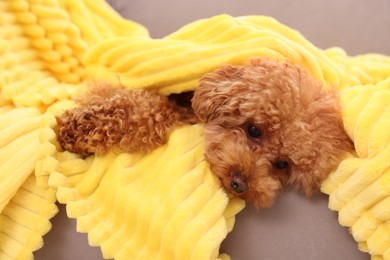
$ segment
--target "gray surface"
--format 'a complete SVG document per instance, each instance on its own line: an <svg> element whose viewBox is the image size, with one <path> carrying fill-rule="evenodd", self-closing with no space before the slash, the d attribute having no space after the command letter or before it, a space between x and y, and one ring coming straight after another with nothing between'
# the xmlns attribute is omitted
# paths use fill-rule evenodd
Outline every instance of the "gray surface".
<svg viewBox="0 0 390 260"><path fill-rule="evenodd" d="M348 230L337 223L337 214L327 209L327 196L320 194L308 199L292 190L287 190L271 209L262 209L258 211L249 206L237 216L234 230L228 236L226 240L222 243L221 252L229 254L233 260L260 260L264 259L281 260L369 260L370 256L357 250L357 245L350 236ZM89 259L94 260L103 259L99 248L88 246L86 234L76 233L76 224L74 220L67 218L64 205L59 205L60 213L52 220L53 228L45 237L45 246L34 254L36 260L49 260L53 259L60 260Z"/></svg>
<svg viewBox="0 0 390 260"><path fill-rule="evenodd" d="M127 17L145 25L156 39L174 31L183 25L196 19L209 17L213 15L224 13L235 15L259 14L272 16L285 24L298 30L317 46L324 48L339 46L345 49L352 55L371 52L376 52L390 55L389 27L390 21L390 1L386 0L367 1L345 0L329 0L325 1L297 0L284 1L280 0L269 1L265 0L200 0L196 1L166 0L147 1L143 0L111 0L110 3ZM318 195L310 199L290 190L283 194L272 208L258 211L248 207L238 215L235 228L222 245L221 252L227 252L235 259L243 260L262 259L285 260L283 259L338 260L365 260L370 259L369 255L358 251L357 245L349 234L348 230L338 225L337 214L327 209L327 195ZM63 205L60 212L53 220L53 228L45 237L45 246L35 254L35 259L42 260L55 259L59 260L78 259L102 259L100 249L88 247L86 235L76 233L74 220L66 218Z"/></svg>
<svg viewBox="0 0 390 260"><path fill-rule="evenodd" d="M247 15L268 15L293 28L298 30L315 45L321 48L327 48L335 46L340 46L347 50L349 54L354 55L369 52L376 52L390 54L390 0L376 0L372 1L360 0L272 0L200 0L196 1L164 0L109 0L109 2L126 17L142 24L148 28L152 36L158 38L173 32L185 24L201 18L205 18L224 13L234 16Z"/></svg>
<svg viewBox="0 0 390 260"><path fill-rule="evenodd" d="M39 260L96 260L103 259L100 248L96 247L90 247L88 244L87 236L88 235L76 232L76 221L72 219L67 218L65 206L59 205L60 212L52 219L52 229L44 238L44 244L43 248L35 252L34 259Z"/></svg>
<svg viewBox="0 0 390 260"><path fill-rule="evenodd" d="M337 214L329 210L327 206L327 196L322 194L317 195L309 199L293 190L289 190L283 194L272 208L258 211L248 206L242 213L237 216L235 228L222 245L221 252L225 252L229 254L233 260L250 260L261 259L284 260L288 259L305 260L365 260L370 259L369 255L358 250L356 242L352 238L347 229L340 226L337 221Z"/></svg>

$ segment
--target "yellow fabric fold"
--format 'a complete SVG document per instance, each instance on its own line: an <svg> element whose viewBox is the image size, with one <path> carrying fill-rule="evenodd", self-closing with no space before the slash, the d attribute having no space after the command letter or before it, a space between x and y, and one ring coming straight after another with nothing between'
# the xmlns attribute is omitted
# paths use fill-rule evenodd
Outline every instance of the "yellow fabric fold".
<svg viewBox="0 0 390 260"><path fill-rule="evenodd" d="M48 1L44 3L35 1L6 1L3 8L10 10L8 13L12 19L12 26L16 26L19 28L20 38L30 43L27 47L33 51L41 64L42 68L46 69L50 74L61 81L71 83L80 82L83 76L82 68L80 65L80 58L87 47L86 43L79 36L80 32L78 28L69 21L69 16L63 9L58 8L58 4L54 1Z"/></svg>
<svg viewBox="0 0 390 260"><path fill-rule="evenodd" d="M169 143L146 155L134 154L110 154L100 157L91 156L85 160L68 152L54 154L49 158L57 162L45 164L51 169L41 169L47 172L55 172L49 176L49 183L57 188L57 198L62 203L66 203L68 215L77 219L77 231L88 233L89 243L94 246L101 246L104 258L127 259L214 259L218 257L220 244L234 224L233 216L243 208L244 202L237 199L229 200L218 180L210 171L203 157L203 149L202 126L195 125L183 127L173 132L169 139ZM55 108L61 110L61 105Z"/></svg>
<svg viewBox="0 0 390 260"><path fill-rule="evenodd" d="M341 225L349 227L354 238L360 244L359 248L371 254L373 259L390 259L386 252L390 244L390 230L388 226L390 215L390 76L388 78L375 84L361 85L344 89L340 92L343 109L343 121L347 132L354 142L356 154L351 155L340 163L339 167L323 183L322 190L329 195L329 208L339 211L339 221Z"/></svg>
<svg viewBox="0 0 390 260"><path fill-rule="evenodd" d="M157 88L163 93L181 92L191 90L195 88L200 77L205 73L215 69L223 64L241 63L252 56L269 57L300 64L308 69L315 78L322 81L327 85L340 83L339 76L337 72L337 68L326 55L312 45L300 34L268 17L257 19L253 17L244 17L236 18L226 15L221 15L207 19L196 21L183 27L176 32L162 39L133 38L125 37L103 41L90 49L83 60L87 68L88 74L95 75L99 78L110 78L116 81L118 77L120 82L126 86L134 88L151 87Z"/></svg>
<svg viewBox="0 0 390 260"><path fill-rule="evenodd" d="M322 81L326 86L336 86L340 89L357 84L376 83L386 78L390 71L390 58L380 54L368 54L350 58L341 48L335 48L325 51L318 49L298 32L284 25L269 17L256 16L233 17L226 15L220 15L207 19L199 20L184 26L177 31L162 39L137 38L127 37L111 39L99 43L89 50L83 60L87 68L87 73L99 78L119 81L129 88L140 88L151 87L158 88L161 93L170 93L194 90L201 75L218 67L222 64L230 64L241 63L252 56L268 57L297 63L307 68L310 73L317 79Z"/></svg>
<svg viewBox="0 0 390 260"><path fill-rule="evenodd" d="M89 47L104 39L121 36L147 37L148 33L146 29L137 23L123 19L104 1L48 1L44 2L36 1L1 1L0 10L2 14L0 33L1 37L0 42L0 82L1 96L0 103L12 103L18 106L49 106L58 100L69 99L81 90L79 85L86 77L82 58Z"/></svg>
<svg viewBox="0 0 390 260"><path fill-rule="evenodd" d="M58 149L47 143L51 132L45 124L47 115L46 108L60 100L67 100L83 89L80 83L84 80L85 74L81 59L89 45L95 44L84 36L91 29L110 32L104 38L120 35L147 35L146 29L136 23L124 20L103 1L66 1L66 4L58 1L29 1L0 1L0 170L0 259L33 259L33 252L43 245L42 236L51 229L50 218L57 212L55 190L48 185L49 175L41 171L51 162L43 159ZM79 5L94 18L82 29L73 21L80 13L70 13L64 5ZM103 19L109 19L108 23L102 23Z"/></svg>
<svg viewBox="0 0 390 260"><path fill-rule="evenodd" d="M32 108L8 108L10 109L0 114L0 214L8 203L17 192L20 187L34 170L36 162L40 159L39 148L40 143L38 139L40 123L41 123L41 114L39 110Z"/></svg>
<svg viewBox="0 0 390 260"><path fill-rule="evenodd" d="M19 260L30 259L34 258L32 252L42 247L43 243L42 236L50 230L51 226L50 220L57 212L55 192L53 188L43 188L36 185L35 177L32 173L16 193L0 214L0 259Z"/></svg>
<svg viewBox="0 0 390 260"><path fill-rule="evenodd" d="M57 211L55 194L53 188L41 187L37 186L34 170L37 163L45 155L40 152L40 142L39 137L41 130L43 116L41 110L36 108L16 108L12 106L3 106L0 110L0 259L32 259L32 252L43 246L42 236L48 232L51 228L50 219Z"/></svg>
<svg viewBox="0 0 390 260"><path fill-rule="evenodd" d="M362 85L371 84L375 84L388 78L390 74L390 57L388 56L370 53L356 56L348 56L344 49L336 47L324 50L324 54L331 59L337 67L338 73L340 73L342 79L338 88L341 89L350 86Z"/></svg>
<svg viewBox="0 0 390 260"><path fill-rule="evenodd" d="M101 41L106 38L121 36L145 37L149 37L148 30L141 25L132 21L124 19L103 0L94 0L74 1L60 0L59 3L76 27L80 30L82 37L89 47Z"/></svg>

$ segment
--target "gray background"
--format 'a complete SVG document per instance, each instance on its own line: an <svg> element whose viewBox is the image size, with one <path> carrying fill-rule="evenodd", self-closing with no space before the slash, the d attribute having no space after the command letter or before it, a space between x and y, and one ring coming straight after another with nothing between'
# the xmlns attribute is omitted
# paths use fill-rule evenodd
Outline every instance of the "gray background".
<svg viewBox="0 0 390 260"><path fill-rule="evenodd" d="M195 19L204 18L223 13L235 16L255 14L260 15L270 15L286 25L298 30L315 45L321 48L336 46L342 47L351 55L373 52L390 55L390 0L329 0L325 1L313 0L272 0L200 0L194 1L172 0L112 0L108 2L126 17L147 26L153 38L163 37ZM301 260L370 260L369 254L358 252L357 244L352 238L347 229L338 225L336 213L327 209L327 195L319 194L309 199L292 190L286 190L272 208L257 211L249 206L237 216L235 228L222 245L221 252L229 253L234 260L270 259L275 260ZM53 220L53 229L44 237L45 246L35 253L35 260L102 259L100 249L88 247L87 235L76 233L75 221L67 218L64 206L60 206L60 212Z"/></svg>

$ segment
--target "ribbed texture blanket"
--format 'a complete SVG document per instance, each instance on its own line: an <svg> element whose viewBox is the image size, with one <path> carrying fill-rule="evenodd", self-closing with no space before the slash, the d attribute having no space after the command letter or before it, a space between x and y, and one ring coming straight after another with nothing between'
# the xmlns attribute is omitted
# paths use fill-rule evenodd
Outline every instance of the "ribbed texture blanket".
<svg viewBox="0 0 390 260"><path fill-rule="evenodd" d="M51 229L50 218L57 213L56 201L67 204L68 216L76 219L78 232L87 232L91 246L101 246L104 258L127 259L205 259L229 258L219 251L220 244L234 226L235 216L245 206L243 201L229 197L223 190L203 158L203 138L201 125L179 127L170 135L168 143L147 154L112 154L86 158L61 150L55 138L55 116L75 106L72 97L83 91L87 80L102 80L120 83L129 88L154 88L164 94L177 93L195 89L202 75L225 64L239 64L253 56L269 57L300 64L327 87L336 86L340 91L345 129L355 144L356 152L347 156L323 184L322 191L330 195L328 207L339 212L340 224L349 227L361 250L369 252L373 259L390 259L390 135L390 57L373 53L350 58L341 48L322 50L314 46L299 33L269 17L257 16L235 17L222 15L196 21L161 39L150 39L147 29L132 21L124 19L102 0L62 1L4 0L0 4L0 259L32 259L34 251L43 246L42 236Z"/></svg>

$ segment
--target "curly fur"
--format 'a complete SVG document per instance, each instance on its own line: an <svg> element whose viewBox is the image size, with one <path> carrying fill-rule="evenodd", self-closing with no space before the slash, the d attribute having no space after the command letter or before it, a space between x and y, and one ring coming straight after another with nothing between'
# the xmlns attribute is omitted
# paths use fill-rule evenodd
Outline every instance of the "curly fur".
<svg viewBox="0 0 390 260"><path fill-rule="evenodd" d="M60 144L66 150L87 155L91 153L100 154L117 149L129 152L149 151L164 143L167 135L175 125L182 123L193 123L200 119L205 125L205 158L210 164L211 170L220 180L224 188L230 193L248 201L257 207L268 207L273 203L279 191L287 185L292 185L309 195L319 190L320 184L327 176L330 170L337 164L342 153L352 149L353 145L344 131L338 97L334 91L326 92L320 82L315 81L301 66L265 59L256 58L244 65L229 65L204 76L194 94L192 101L192 106L198 118L196 118L183 96L164 96L145 90L132 91L107 85L95 86L78 99L80 106L57 118L58 128L57 133ZM258 131L254 138L250 131L254 129Z"/></svg>
<svg viewBox="0 0 390 260"><path fill-rule="evenodd" d="M146 152L150 151L166 142L167 134L173 126L179 123L181 119L189 121L192 117L187 110L178 107L165 96L156 94L146 90L129 90L107 84L98 84L94 83L86 93L78 98L79 107L68 111L59 117L57 117L57 134L59 142L63 149L80 154L87 155L94 153L99 154L103 154L111 150L119 150L129 152Z"/></svg>
<svg viewBox="0 0 390 260"><path fill-rule="evenodd" d="M206 75L195 92L193 100L193 108L205 125L206 152L205 157L210 164L212 172L217 175L227 190L251 202L258 207L268 207L273 203L279 190L290 184L310 195L319 190L320 184L327 176L329 172L339 161L340 155L345 151L352 149L352 143L344 131L338 97L334 91L326 92L320 83L313 80L305 70L297 65L264 59L253 59L244 66L227 66ZM261 136L253 138L248 132L250 127L256 127Z"/></svg>

